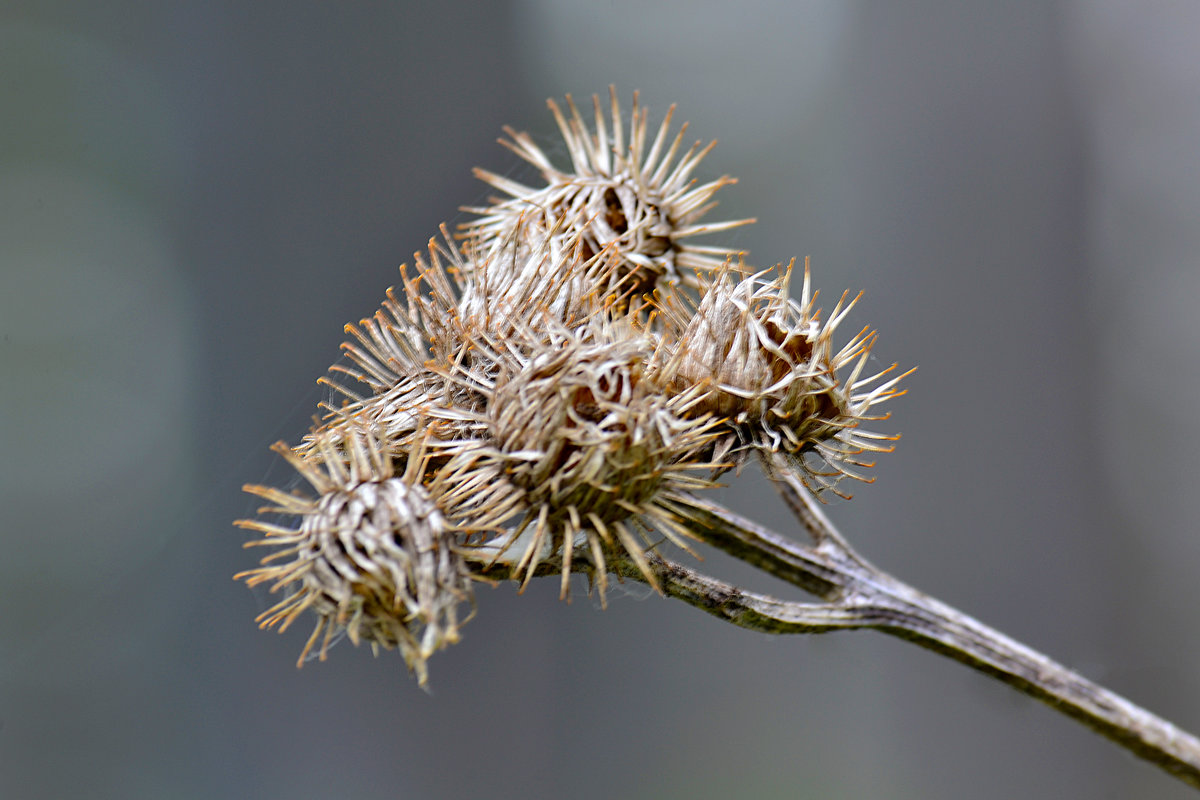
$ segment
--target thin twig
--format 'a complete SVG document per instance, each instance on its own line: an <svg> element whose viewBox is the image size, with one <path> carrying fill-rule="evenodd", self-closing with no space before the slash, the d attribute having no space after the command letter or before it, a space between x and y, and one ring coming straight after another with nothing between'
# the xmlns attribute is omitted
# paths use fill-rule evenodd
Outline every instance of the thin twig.
<svg viewBox="0 0 1200 800"><path fill-rule="evenodd" d="M776 485L816 544L809 546L791 540L713 504L701 502L706 522L717 530L713 543L735 554L751 550L770 563L763 569L800 587L817 580L837 587L823 595L851 608L861 621L857 627L872 627L909 640L990 675L1072 717L1194 787L1200 788L1200 740L1118 695L1091 682L1057 662L890 576L858 555L823 514L813 496L793 481L776 479ZM810 564L818 565L817 575L807 580L788 580L788 572Z"/></svg>
<svg viewBox="0 0 1200 800"><path fill-rule="evenodd" d="M896 579L868 563L850 548L806 491L779 485L814 541L811 545L793 541L716 504L694 498L689 513L703 539L737 558L823 598L823 604L786 601L743 590L652 553L645 560L663 593L741 627L772 634L820 633L838 630L873 628L911 641L991 676L1077 720L1194 787L1200 788L1200 740L1179 728L1028 647ZM608 560L607 569L624 579L650 583L649 578L632 558L618 555ZM507 564L499 563L486 570L489 577L509 577ZM537 574L559 574L554 564L542 564ZM583 573L592 568L585 559L572 564L572 568Z"/></svg>

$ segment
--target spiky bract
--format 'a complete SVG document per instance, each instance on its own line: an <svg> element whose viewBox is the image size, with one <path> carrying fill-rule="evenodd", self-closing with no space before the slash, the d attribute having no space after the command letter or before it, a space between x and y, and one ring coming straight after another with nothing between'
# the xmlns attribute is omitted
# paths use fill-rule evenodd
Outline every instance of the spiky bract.
<svg viewBox="0 0 1200 800"><path fill-rule="evenodd" d="M693 410L711 414L725 422L726 434L719 451L733 455L756 450L786 453L812 491L834 490L842 476L868 480L860 470L874 465L863 454L890 451L893 437L863 430L860 423L886 419L886 415L871 414L872 407L900 393L895 387L902 375L885 380L895 365L869 376L863 375L876 334L866 327L839 349L833 347L833 334L857 301L843 294L828 320L821 323L806 264L800 302L789 296L793 264L748 275L744 268L725 267L704 283L699 303L694 310L675 299L663 313L669 344L664 350L672 355L657 364L660 377L680 390L702 386L704 394Z"/></svg>
<svg viewBox="0 0 1200 800"><path fill-rule="evenodd" d="M578 331L547 334L537 348L521 359L514 359L499 379L487 413L492 451L471 465L475 469L494 469L511 491L518 519L501 538L502 549L518 548L517 571L525 571L527 581L544 559L561 562L563 597L576 550L581 548L602 591L605 581L605 553L621 553L633 559L651 584L657 586L643 554L661 536L686 549L683 537L692 536L681 518L666 507L673 501L682 504L684 493L712 486L706 476L715 468L706 456L714 436L707 418L690 419L684 415L694 395L669 395L647 378L644 369L654 343L623 325L596 317Z"/></svg>
<svg viewBox="0 0 1200 800"><path fill-rule="evenodd" d="M307 609L315 613L318 621L302 652L300 663L315 649L323 660L333 639L344 632L353 643L368 642L375 648L397 648L423 685L426 680L426 660L436 650L459 639L460 605L473 602L470 572L453 534L431 496L410 476L396 476L389 460L368 435L321 439L317 451L306 459L281 442L274 447L316 491L315 495L290 494L271 487L251 485L244 489L273 503L261 511L298 520L294 528L258 519L238 521L239 526L265 534L265 538L249 545L279 548L264 558L261 567L239 574L250 585L269 582L272 591L286 590L285 598L259 616L262 626L285 629Z"/></svg>
<svg viewBox="0 0 1200 800"><path fill-rule="evenodd" d="M699 221L714 206L713 195L722 187L736 181L727 176L698 185L691 175L715 144L694 144L680 155L686 122L672 138L670 132L675 106L670 108L651 142L648 138L647 113L635 92L627 132L615 90L611 88L608 120L598 96L593 96L594 128L590 128L569 94L566 115L554 100L547 101L565 143L571 163L568 168L557 167L528 134L505 128L508 138L500 142L538 169L546 185L536 188L478 168L475 175L508 196L482 208L469 208L481 217L465 226L470 235L486 240L505 239L518 219L532 216L548 229L562 220L579 220L572 225L590 255L613 246L621 256L617 276L624 292L637 297L654 289L662 281L690 280L690 271L716 269L737 249L728 247L694 245L690 238L718 232L753 222L749 219L706 223Z"/></svg>

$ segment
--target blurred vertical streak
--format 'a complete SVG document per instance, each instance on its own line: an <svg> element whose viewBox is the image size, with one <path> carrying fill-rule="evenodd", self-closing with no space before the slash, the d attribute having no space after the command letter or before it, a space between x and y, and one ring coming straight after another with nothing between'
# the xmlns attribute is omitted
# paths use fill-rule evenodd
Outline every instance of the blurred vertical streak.
<svg viewBox="0 0 1200 800"><path fill-rule="evenodd" d="M157 780L153 768L132 776L127 768L142 736L135 726L161 732L161 715L138 702L153 682L172 604L118 601L114 587L145 579L148 565L161 558L193 496L196 456L191 424L196 408L196 308L185 286L185 261L169 209L183 169L172 102L160 71L106 36L58 22L49 7L47 16L8 14L0 19L0 211L0 431L0 529L7 555L0 559L0 719L0 796L78 796L86 787L125 785L137 793Z"/></svg>
<svg viewBox="0 0 1200 800"><path fill-rule="evenodd" d="M1107 2L1067 3L1073 70L1088 124L1089 195L1087 237L1091 275L1086 288L1099 373L1091 390L1097 404L1093 425L1101 443L1102 490L1116 502L1123 541L1124 581L1115 589L1125 601L1111 624L1126 632L1129 648L1115 675L1150 708L1165 712L1184 728L1200 729L1200 630L1193 610L1200 605L1200 585L1194 577L1200 561L1200 491L1200 427L1197 423L1197 400L1200 396L1200 326L1196 310L1200 297L1200 62L1200 5L1163 2L1134 5ZM1128 797L1155 791L1151 775L1127 788Z"/></svg>
<svg viewBox="0 0 1200 800"><path fill-rule="evenodd" d="M195 158L188 188L189 209L182 229L204 318L206 409L199 421L208 480L226 489L203 520L210 583L197 587L209 623L205 646L187 645L214 706L205 717L212 796L430 796L451 755L437 749L412 704L445 715L414 688L397 656L371 663L368 654L339 647L333 664L294 670L297 638L261 634L251 625L256 603L229 575L253 562L229 524L253 505L235 490L241 482L261 480L272 459L265 448L274 439L298 440L322 396L313 382L337 357L343 323L374 313L387 286L399 282L399 266L478 192L468 169L487 153L511 103L512 86L504 36L506 5L468 3L351 5L305 2L179 6L171 30L177 50L170 56L188 111Z"/></svg>
<svg viewBox="0 0 1200 800"><path fill-rule="evenodd" d="M476 193L468 166L482 159L511 104L504 31L505 4L335 6L319 3L49 3L6 5L0 24L0 334L3 470L0 533L19 553L0 560L0 722L0 795L7 797L391 797L428 778L393 753L394 705L375 724L338 718L329 725L348 760L341 771L318 766L330 752L325 736L313 737L325 713L349 713L382 690L340 675L323 701L299 701L305 724L288 725L296 696L320 684L320 675L294 673L293 641L256 633L254 599L229 576L251 562L230 522L250 507L237 488L264 475L273 438L297 439L320 398L312 383L337 356L342 323L373 312L401 262ZM389 687L412 688L393 662L381 677ZM367 765L353 761L383 745Z"/></svg>

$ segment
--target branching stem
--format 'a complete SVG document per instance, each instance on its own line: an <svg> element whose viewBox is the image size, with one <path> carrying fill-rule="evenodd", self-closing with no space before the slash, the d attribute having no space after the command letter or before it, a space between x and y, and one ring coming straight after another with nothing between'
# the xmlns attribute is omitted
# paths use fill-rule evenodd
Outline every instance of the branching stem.
<svg viewBox="0 0 1200 800"><path fill-rule="evenodd" d="M697 523L702 538L720 549L824 600L819 603L787 601L743 590L655 554L647 555L647 562L664 593L735 625L770 634L817 633L848 629L872 628L903 638L979 670L1081 722L1194 787L1200 788L1200 741L1192 735L1028 647L890 576L858 555L828 521L811 495L782 472L771 476L812 542L801 543L771 531L716 504L695 497L688 517ZM640 566L627 556L608 560L607 569L624 579L648 582ZM488 574L501 576L506 566L497 564ZM576 562L574 569L585 572L591 565ZM557 568L547 565L538 571L557 574Z"/></svg>

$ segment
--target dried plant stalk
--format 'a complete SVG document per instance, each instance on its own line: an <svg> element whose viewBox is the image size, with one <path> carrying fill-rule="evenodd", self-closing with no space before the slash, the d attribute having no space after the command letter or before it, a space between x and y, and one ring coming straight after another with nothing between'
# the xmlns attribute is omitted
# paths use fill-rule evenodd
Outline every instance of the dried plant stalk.
<svg viewBox="0 0 1200 800"><path fill-rule="evenodd" d="M708 512L698 536L737 558L825 599L821 604L787 601L749 592L658 555L648 555L645 562L662 592L734 625L767 634L817 634L843 630L874 629L905 639L980 671L1073 718L1191 786L1200 788L1200 739L1036 651L879 570L849 547L802 487L782 485L780 490L798 505L798 518L813 544L804 544L769 530L718 505L699 502ZM622 579L648 582L644 567L627 558L611 561L607 567ZM504 565L495 565L486 573L495 577L509 577Z"/></svg>
<svg viewBox="0 0 1200 800"><path fill-rule="evenodd" d="M1064 713L1200 789L1200 740L1044 656L886 574L861 557L823 515L817 499L848 481L867 481L875 454L891 452L898 436L864 428L888 418L877 407L903 394L895 364L871 375L866 368L877 334L865 327L839 347L832 338L856 303L846 292L823 320L806 261L799 300L791 298L792 265L760 271L747 267L744 253L728 245L697 245L692 238L732 230L753 221L703 222L729 176L701 184L691 177L713 145L682 148L683 128L671 137L672 110L651 138L646 110L635 96L627 128L614 90L607 111L596 97L591 126L568 95L566 110L550 102L572 164L559 168L527 134L508 129L502 143L534 167L545 184L533 187L482 169L476 174L500 192L456 238L445 229L373 316L347 327L346 357L325 380L345 401L322 405L326 415L298 447L276 446L313 493L249 485L246 490L269 501L265 518L238 521L274 551L239 577L283 591L283 598L259 619L282 630L309 611L318 619L303 652L324 656L338 636L399 652L423 685L430 656L461 639L460 605L474 609L473 581L556 575L567 600L572 573L584 573L603 601L608 575L638 581L741 627L777 634L872 628L903 638L984 672ZM800 523L803 539L783 537L735 514L704 496L723 474L758 462ZM820 598L818 603L787 602L741 590L656 553L663 542L689 552L688 540L700 540Z"/></svg>

